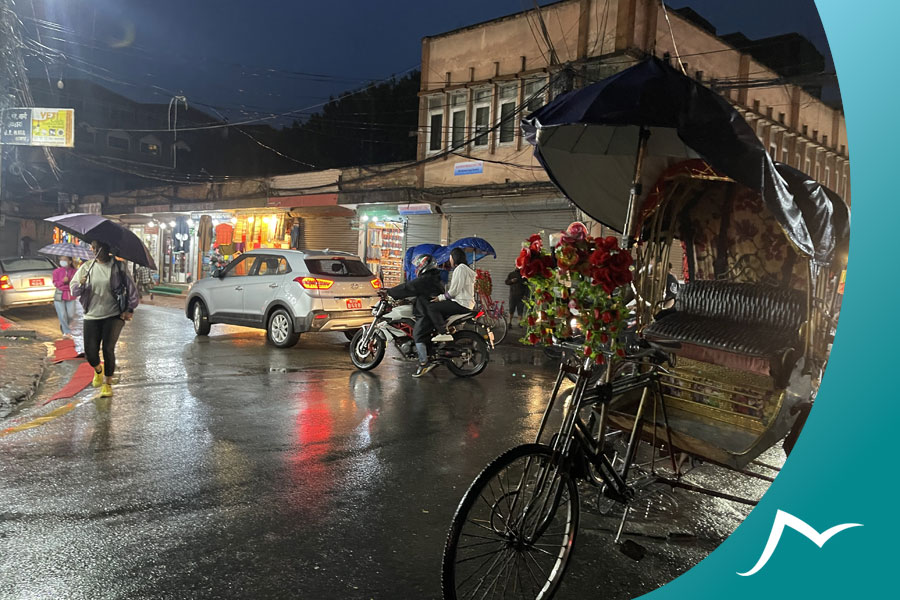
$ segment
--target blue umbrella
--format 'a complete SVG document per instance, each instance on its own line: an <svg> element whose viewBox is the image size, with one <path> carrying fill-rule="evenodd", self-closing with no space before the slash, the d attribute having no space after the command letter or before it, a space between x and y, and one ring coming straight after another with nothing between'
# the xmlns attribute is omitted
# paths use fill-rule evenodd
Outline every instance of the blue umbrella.
<svg viewBox="0 0 900 600"><path fill-rule="evenodd" d="M496 253L492 246L484 239L477 237L466 237L458 240L447 246L442 247L434 252L435 260L440 264L447 263L453 250L459 248L466 252L466 254L473 254L473 263L489 255L496 258Z"/></svg>
<svg viewBox="0 0 900 600"><path fill-rule="evenodd" d="M433 256L443 247L438 244L419 244L408 249L405 255L404 266L405 275L407 279L413 279L415 276L415 270L412 264L414 258L423 254L429 254Z"/></svg>
<svg viewBox="0 0 900 600"><path fill-rule="evenodd" d="M114 255L121 258L155 270L156 266L147 248L134 232L100 215L84 213L75 213L47 218L43 220L88 242L98 241L109 245Z"/></svg>
<svg viewBox="0 0 900 600"><path fill-rule="evenodd" d="M57 256L67 256L86 260L94 258L94 254L91 248L87 245L68 243L55 243L42 248L37 252Z"/></svg>

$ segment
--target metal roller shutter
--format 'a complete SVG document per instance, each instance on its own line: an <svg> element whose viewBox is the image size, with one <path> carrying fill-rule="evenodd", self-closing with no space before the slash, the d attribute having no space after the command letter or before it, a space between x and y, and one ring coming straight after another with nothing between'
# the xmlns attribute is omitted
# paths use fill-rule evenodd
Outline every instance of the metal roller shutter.
<svg viewBox="0 0 900 600"><path fill-rule="evenodd" d="M454 241L467 237L479 237L488 241L498 254L496 260L490 257L485 258L478 262L477 267L490 272L493 285L493 299L508 302L508 287L504 283L507 275L515 268L515 261L521 251L523 243L533 234L544 231L547 236L566 229L575 219L575 210L487 213L467 213L450 215L450 240Z"/></svg>
<svg viewBox="0 0 900 600"><path fill-rule="evenodd" d="M441 215L433 214L429 215L411 215L407 217L407 221L405 237L405 248L409 248L421 244L427 243L440 244L441 220Z"/></svg>
<svg viewBox="0 0 900 600"><path fill-rule="evenodd" d="M347 217L323 217L319 218L302 218L302 228L300 248L310 250L322 250L327 249L348 252L356 255L359 251L359 233L351 228L351 219Z"/></svg>

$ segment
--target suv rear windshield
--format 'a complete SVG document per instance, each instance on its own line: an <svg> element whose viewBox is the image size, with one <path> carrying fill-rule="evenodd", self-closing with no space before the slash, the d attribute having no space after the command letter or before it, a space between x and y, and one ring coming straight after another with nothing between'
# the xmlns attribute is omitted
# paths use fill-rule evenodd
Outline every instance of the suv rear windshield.
<svg viewBox="0 0 900 600"><path fill-rule="evenodd" d="M52 262L45 258L35 257L37 258L18 258L4 259L0 260L0 270L7 273L18 272L46 270L54 270L56 267Z"/></svg>
<svg viewBox="0 0 900 600"><path fill-rule="evenodd" d="M320 276L339 277L375 277L361 261L350 259L341 259L333 258L331 259L306 259L305 263L311 274Z"/></svg>

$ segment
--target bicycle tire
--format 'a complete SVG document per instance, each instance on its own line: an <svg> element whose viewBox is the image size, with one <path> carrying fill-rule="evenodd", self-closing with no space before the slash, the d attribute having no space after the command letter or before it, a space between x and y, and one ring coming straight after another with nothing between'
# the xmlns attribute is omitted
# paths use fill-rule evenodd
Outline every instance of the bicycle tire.
<svg viewBox="0 0 900 600"><path fill-rule="evenodd" d="M479 582L476 594L494 569L500 556L505 556L504 563L495 580L485 588L485 595L504 578L500 592L502 598L545 600L553 596L561 582L569 563L578 527L579 515L578 490L574 479L565 471L542 486L540 492L557 498L551 503L550 511L530 511L525 514L548 515L549 520L532 541L522 539L508 524L522 526L513 513L528 502L518 504L520 494L523 499L533 498L537 491L527 489L530 474L539 475L542 465L554 465L556 455L548 446L537 444L527 444L512 448L490 462L475 479L463 497L454 515L445 545L442 564L442 587L444 600L455 600L466 596L465 587L490 559L491 554L459 557L460 553L477 546L480 553L488 545L501 544L494 552L497 556ZM504 489L502 474L507 473L507 483L511 483L510 468L522 461L525 469L516 488ZM462 578L466 571L458 572L462 563L478 559L489 556L468 578ZM541 553L550 557L551 569L543 570L534 555L525 552L536 554L545 561ZM492 504L483 496L487 492L494 493L494 481L502 494ZM485 506L490 510L488 521L476 522L477 509L483 511ZM519 567L524 564L532 576L523 581L520 577ZM528 557L540 568L540 581L528 564ZM459 544L464 537L480 540L470 544ZM497 524L505 524L508 531L497 531ZM515 578L511 581L511 562L515 565ZM466 527L474 524L475 534L468 533ZM560 508L565 507L559 523ZM562 533L554 530L559 526L563 527ZM537 458L537 468L531 466ZM530 526L526 516L525 527ZM553 542L560 535L559 543Z"/></svg>

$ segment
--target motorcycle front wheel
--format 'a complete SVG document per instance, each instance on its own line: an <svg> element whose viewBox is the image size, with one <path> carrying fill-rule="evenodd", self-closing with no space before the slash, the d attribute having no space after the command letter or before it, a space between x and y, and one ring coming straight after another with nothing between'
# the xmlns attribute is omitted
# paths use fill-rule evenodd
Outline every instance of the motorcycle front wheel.
<svg viewBox="0 0 900 600"><path fill-rule="evenodd" d="M368 371L378 366L382 361L385 355L386 347L386 340L382 335L376 332L367 345L362 342L367 328L360 328L351 340L349 349L351 361L357 368L364 371Z"/></svg>
<svg viewBox="0 0 900 600"><path fill-rule="evenodd" d="M488 346L483 337L472 331L462 330L453 334L454 346L460 351L461 356L451 359L446 363L449 370L455 375L461 377L470 377L481 373L486 367L489 360Z"/></svg>

